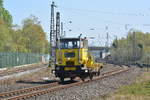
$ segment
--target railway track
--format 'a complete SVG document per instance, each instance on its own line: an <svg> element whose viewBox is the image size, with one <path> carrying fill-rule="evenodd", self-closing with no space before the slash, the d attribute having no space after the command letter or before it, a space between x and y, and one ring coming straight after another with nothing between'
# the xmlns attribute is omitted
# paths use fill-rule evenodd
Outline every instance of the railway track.
<svg viewBox="0 0 150 100"><path fill-rule="evenodd" d="M111 76L121 73L125 72L129 70L129 68L125 68L127 69L117 69L107 72L103 73L100 77L95 77L92 81L88 80L83 81L85 82L81 81L78 81L73 83L67 84L57 84L60 82L49 83L51 84L42 85L34 87L22 89L18 90L12 91L1 93L0 94L0 100L14 100L27 99L33 97L42 95L52 92L67 88L74 87L72 86L77 86L90 82L98 80L109 77L110 76Z"/></svg>
<svg viewBox="0 0 150 100"><path fill-rule="evenodd" d="M10 70L0 71L0 77L1 77L14 74L17 73L26 72L24 71L34 70L36 68L44 68L42 65L37 67L31 67L33 66L26 68L17 68L13 70Z"/></svg>

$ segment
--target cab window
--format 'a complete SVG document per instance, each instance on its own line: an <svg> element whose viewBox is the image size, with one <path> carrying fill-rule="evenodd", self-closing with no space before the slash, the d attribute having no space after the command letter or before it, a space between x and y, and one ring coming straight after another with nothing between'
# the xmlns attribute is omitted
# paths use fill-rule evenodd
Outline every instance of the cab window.
<svg viewBox="0 0 150 100"><path fill-rule="evenodd" d="M61 41L60 44L60 48L63 49L70 49L79 48L79 41L75 40L77 41L73 40L75 41L71 40L63 40L65 41Z"/></svg>

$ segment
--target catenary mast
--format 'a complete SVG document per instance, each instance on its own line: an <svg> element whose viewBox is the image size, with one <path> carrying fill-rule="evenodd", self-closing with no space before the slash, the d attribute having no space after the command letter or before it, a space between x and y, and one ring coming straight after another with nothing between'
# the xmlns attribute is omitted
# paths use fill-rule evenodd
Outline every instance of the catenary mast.
<svg viewBox="0 0 150 100"><path fill-rule="evenodd" d="M54 17L54 9L56 6L54 2L52 2L51 7L51 13L50 26L50 52L49 50L50 54L49 66L51 66L53 61L55 60L55 53L54 55L55 50L54 47L55 49L56 43L56 37L55 28L55 24L54 20L55 22Z"/></svg>

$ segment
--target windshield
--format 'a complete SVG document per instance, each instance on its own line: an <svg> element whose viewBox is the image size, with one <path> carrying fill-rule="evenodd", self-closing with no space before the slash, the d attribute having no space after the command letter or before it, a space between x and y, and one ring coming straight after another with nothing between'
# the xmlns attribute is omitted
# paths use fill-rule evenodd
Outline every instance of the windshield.
<svg viewBox="0 0 150 100"><path fill-rule="evenodd" d="M75 57L75 52L68 52L66 53L65 54L66 59L67 58L71 58Z"/></svg>
<svg viewBox="0 0 150 100"><path fill-rule="evenodd" d="M69 40L71 41L67 40L65 41L61 41L60 44L60 48L63 49L68 49L79 48L79 41L75 40Z"/></svg>

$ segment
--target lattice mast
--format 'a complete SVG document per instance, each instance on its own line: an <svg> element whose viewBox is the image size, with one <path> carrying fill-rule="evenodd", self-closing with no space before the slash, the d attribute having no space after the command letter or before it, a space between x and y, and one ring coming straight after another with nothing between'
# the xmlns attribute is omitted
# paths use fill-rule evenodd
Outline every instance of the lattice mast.
<svg viewBox="0 0 150 100"><path fill-rule="evenodd" d="M56 14L56 40L59 40L61 36L60 31L60 13L58 11Z"/></svg>
<svg viewBox="0 0 150 100"><path fill-rule="evenodd" d="M60 50L60 40L61 36L60 31L60 13L58 11L56 14L56 45ZM56 60L56 59L55 58L55 60Z"/></svg>
<svg viewBox="0 0 150 100"><path fill-rule="evenodd" d="M55 52L54 48L56 45L56 39L55 28L55 24L54 20L55 22L54 17L54 9L56 6L54 2L52 2L51 7L51 13L50 26L50 62L53 61L54 61L55 57L54 51Z"/></svg>
<svg viewBox="0 0 150 100"><path fill-rule="evenodd" d="M61 22L61 38L64 37L63 25L63 22Z"/></svg>

